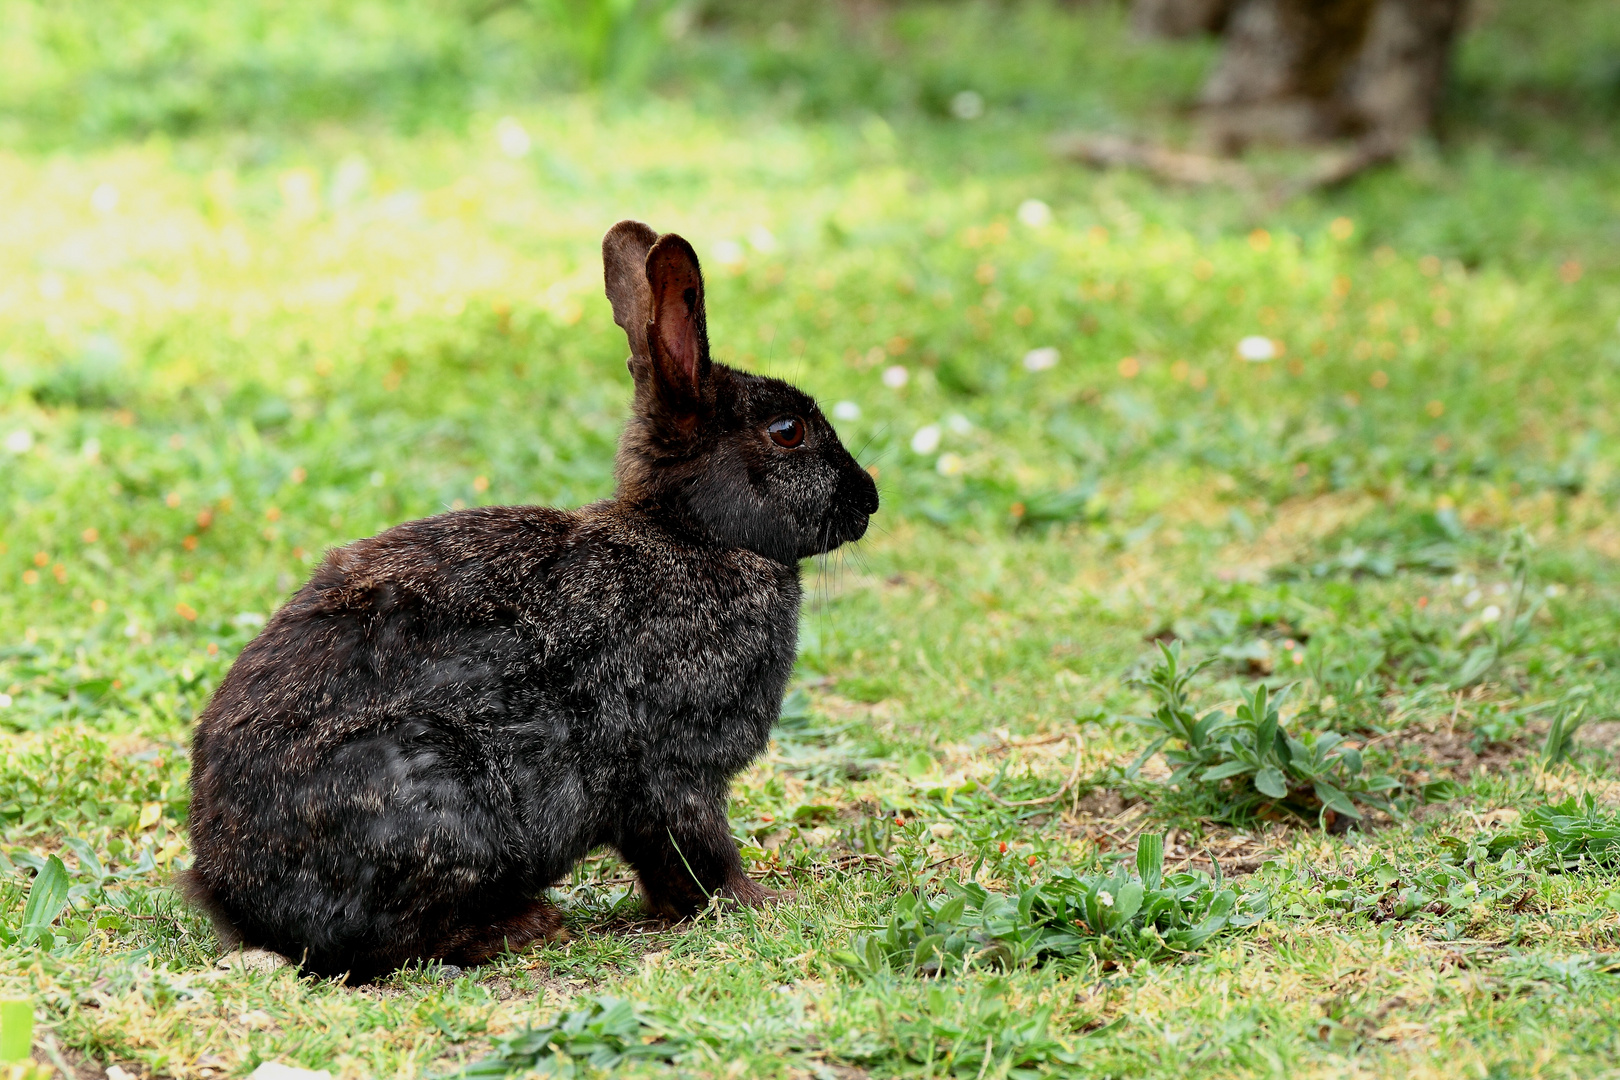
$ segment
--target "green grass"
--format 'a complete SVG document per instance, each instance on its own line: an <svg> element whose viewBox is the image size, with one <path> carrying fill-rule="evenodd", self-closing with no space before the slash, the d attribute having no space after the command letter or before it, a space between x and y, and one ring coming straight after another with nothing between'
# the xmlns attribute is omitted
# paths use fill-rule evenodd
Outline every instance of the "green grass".
<svg viewBox="0 0 1620 1080"><path fill-rule="evenodd" d="M1082 170L1048 156L1049 135L1081 127L1179 135L1211 48L1138 44L1108 5L904 5L845 20L816 5L711 5L678 19L644 69L584 92L536 6L13 3L0 12L0 675L0 995L31 994L50 1053L182 1077L242 1075L269 1059L355 1076L446 1076L502 1047L554 1069L599 1052L628 1076L1614 1076L1620 893L1612 861L1615 709L1620 696L1620 153L1613 132L1617 27L1595 0L1559 0L1557 18L1484 7L1461 47L1442 138L1398 168L1279 206ZM810 566L798 677L777 741L734 788L733 825L754 873L795 895L780 906L670 926L644 919L620 863L597 857L557 887L573 940L449 979L430 968L362 989L220 966L212 932L165 884L184 863L188 726L237 652L329 547L450 506L530 501L572 506L605 495L629 389L600 279L599 235L624 215L685 233L706 261L718 358L793 379L841 412L840 431L878 475L884 506L859 548ZM1232 778L1178 783L1138 718L1156 706L1140 685L1171 636L1204 668L1187 691L1196 717L1293 683L1278 720L1291 738L1342 737L1391 796L1358 830L1325 833ZM1063 948L1021 948L1075 889L1129 878L1139 837L1166 833L1165 874L1211 898L1210 874L1266 907L1182 953L1062 931ZM43 936L25 920L32 873L55 854L68 870L68 904ZM1239 358L1251 335L1282 346L1269 363ZM982 95L981 119L951 118L960 91ZM928 970L934 934L964 963ZM1017 213L1032 198L1052 211L1043 227ZM893 958L850 963L892 935Z"/></svg>

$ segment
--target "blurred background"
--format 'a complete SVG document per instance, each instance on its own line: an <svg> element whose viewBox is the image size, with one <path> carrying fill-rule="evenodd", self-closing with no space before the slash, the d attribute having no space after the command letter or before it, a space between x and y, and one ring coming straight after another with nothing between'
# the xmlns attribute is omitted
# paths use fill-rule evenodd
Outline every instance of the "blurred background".
<svg viewBox="0 0 1620 1080"><path fill-rule="evenodd" d="M1596 537L1569 565L1610 549L1620 348L1620 23L1609 0L1204 0L921 2L163 0L0 4L0 526L0 688L13 702L0 721L29 729L72 717L181 729L227 661L326 548L412 517L479 502L579 503L606 495L629 383L600 283L599 235L626 215L690 236L709 268L714 346L723 361L796 379L819 396L885 491L884 517L860 559L820 570L824 620L806 625L807 670L852 664L876 595L841 588L923 569L950 579L968 619L1019 593L1037 563L1077 582L1096 672L1133 656L1141 629L1181 619L1197 590L1293 577L1450 566L1510 524L1585 521ZM1031 611L1031 656L1082 631Z"/></svg>

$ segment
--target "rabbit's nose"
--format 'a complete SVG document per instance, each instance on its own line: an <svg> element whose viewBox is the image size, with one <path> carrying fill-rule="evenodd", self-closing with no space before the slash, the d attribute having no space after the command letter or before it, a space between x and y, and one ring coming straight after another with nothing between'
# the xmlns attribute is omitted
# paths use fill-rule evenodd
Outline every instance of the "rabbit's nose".
<svg viewBox="0 0 1620 1080"><path fill-rule="evenodd" d="M879 507L879 498L875 482L871 475L862 470L854 501L858 509L866 516L876 513Z"/></svg>

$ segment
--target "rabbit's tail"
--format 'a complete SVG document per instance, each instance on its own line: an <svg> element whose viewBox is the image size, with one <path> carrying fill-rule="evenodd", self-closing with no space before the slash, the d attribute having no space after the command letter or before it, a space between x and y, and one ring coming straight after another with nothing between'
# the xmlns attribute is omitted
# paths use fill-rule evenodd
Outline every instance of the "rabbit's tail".
<svg viewBox="0 0 1620 1080"><path fill-rule="evenodd" d="M187 901L209 917L221 946L227 950L243 944L244 936L225 914L216 895L193 867L181 872L175 878L176 888Z"/></svg>

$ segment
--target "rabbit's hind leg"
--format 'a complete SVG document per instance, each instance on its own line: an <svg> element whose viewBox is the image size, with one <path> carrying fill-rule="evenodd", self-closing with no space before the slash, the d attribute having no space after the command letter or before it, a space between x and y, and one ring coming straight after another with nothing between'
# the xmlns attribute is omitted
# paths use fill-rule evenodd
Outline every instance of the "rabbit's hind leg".
<svg viewBox="0 0 1620 1080"><path fill-rule="evenodd" d="M485 963L507 952L519 952L533 943L567 940L567 932L562 929L562 913L546 898L538 898L521 912L491 924L468 926L455 932L432 950L431 958L463 966L473 966Z"/></svg>
<svg viewBox="0 0 1620 1080"><path fill-rule="evenodd" d="M778 894L752 880L745 874L737 847L730 832L722 803L699 798L687 801L680 816L663 817L653 814L636 821L617 838L616 846L637 872L648 907L664 917L681 918L691 916L716 898L751 907L777 899Z"/></svg>

